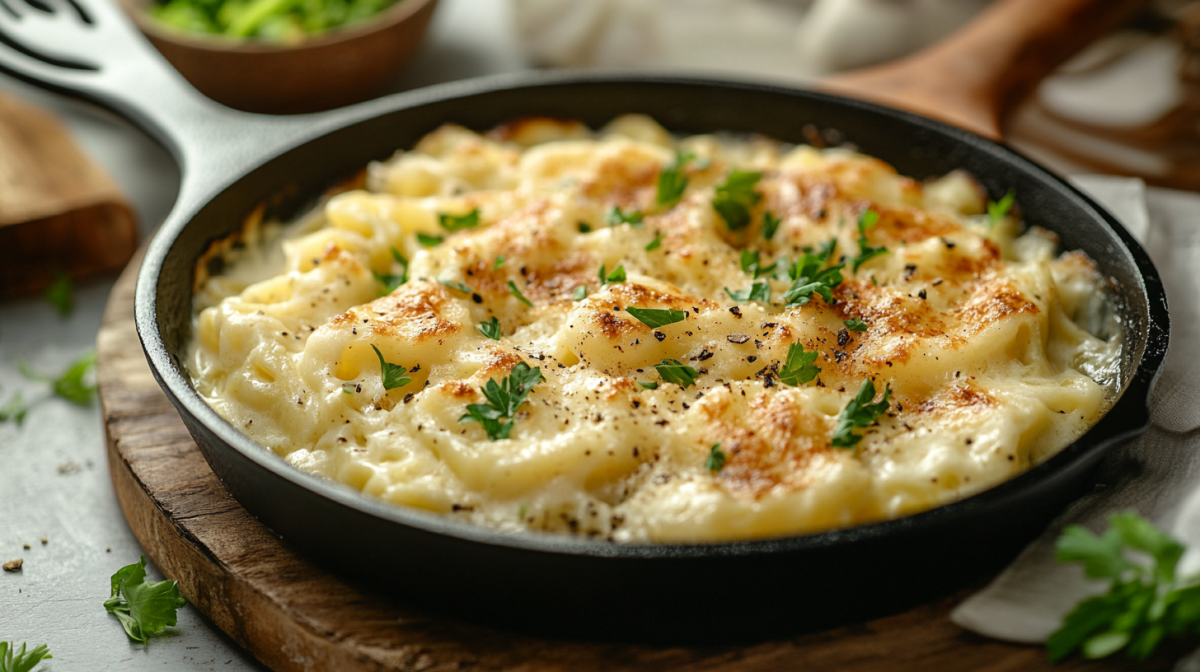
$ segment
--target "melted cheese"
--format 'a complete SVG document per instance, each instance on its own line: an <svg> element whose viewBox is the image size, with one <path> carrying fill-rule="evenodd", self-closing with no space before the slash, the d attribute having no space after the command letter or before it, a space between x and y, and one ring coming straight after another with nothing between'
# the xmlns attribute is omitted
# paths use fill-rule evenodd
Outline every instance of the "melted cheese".
<svg viewBox="0 0 1200 672"><path fill-rule="evenodd" d="M1091 261L1078 252L1055 258L1053 235L1036 229L1018 237L1012 216L989 227L980 190L969 177L958 173L924 186L877 160L845 150L790 147L766 139L701 136L676 140L647 118L625 117L596 134L577 124L532 119L485 135L446 125L389 161L370 166L367 188L340 193L276 242L229 253L233 271L200 281L189 366L196 388L223 417L297 468L347 484L372 496L506 530L561 531L622 541L698 542L791 535L898 517L959 499L1009 479L1073 442L1104 413L1115 382L1120 339L1095 337L1101 282ZM753 280L739 264L744 248L783 268L807 249L837 239L835 258L858 255L856 220L869 208L880 215L867 238L888 252L844 273L831 305L819 298L785 310L786 276L771 276L771 302L733 301L726 290L746 290ZM515 418L511 438L492 441L478 422L460 422L467 405L484 401L479 389L523 360L544 374ZM830 446L837 418L866 378L892 391L891 408L866 430L856 450ZM762 171L751 226L732 232L711 206L715 187L734 169ZM679 148L694 154L683 199L667 208L656 203L656 180ZM777 372L793 343L818 352L818 379L798 387L782 383ZM699 378L688 388L662 381L653 366L669 357L698 369ZM625 311L630 307L684 310L684 321L652 329ZM374 347L410 372L411 383L385 391ZM398 274L392 248L411 261L408 282L383 297L375 274ZM448 234L438 215L461 215L478 209L480 226ZM613 208L646 213L641 225L606 223ZM765 241L761 226L764 210L783 220L775 236ZM600 267L626 269L624 282L600 283ZM714 443L728 458L719 472L705 466ZM496 317L503 337L491 341L477 327ZM851 317L866 321L866 332L845 330ZM530 309L508 289L509 281L534 305ZM446 237L428 248L417 235Z"/></svg>

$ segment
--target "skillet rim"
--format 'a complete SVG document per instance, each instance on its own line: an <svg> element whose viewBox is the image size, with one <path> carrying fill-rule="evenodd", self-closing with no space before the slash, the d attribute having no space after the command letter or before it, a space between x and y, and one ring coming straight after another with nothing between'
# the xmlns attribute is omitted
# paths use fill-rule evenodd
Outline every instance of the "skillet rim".
<svg viewBox="0 0 1200 672"><path fill-rule="evenodd" d="M1102 457L1109 449L1144 432L1149 423L1148 400L1161 371L1170 337L1169 313L1160 275L1142 246L1111 214L1075 186L1011 148L927 117L861 100L764 81L736 81L718 78L651 73L559 71L509 73L456 81L394 95L336 111L328 124L267 156L186 209L173 211L151 241L138 276L135 298L135 325L153 376L184 419L201 424L227 447L276 478L355 512L421 532L513 550L588 557L650 560L761 556L845 547L920 531L929 532L995 508L1056 475L1066 476L1069 466ZM383 503L347 486L298 470L232 426L199 396L166 346L157 320L157 302L163 276L163 264L177 238L210 201L267 163L321 137L386 115L431 104L504 91L587 84L628 85L664 84L715 88L809 98L820 104L847 107L922 128L1014 164L1027 175L1070 195L1088 216L1089 226L1106 225L1139 273L1141 294L1145 297L1146 327L1140 354L1118 398L1101 419L1082 436L1045 462L993 487L960 500L904 517L815 533L772 538L706 543L626 543L584 539L561 534L501 532L416 509Z"/></svg>

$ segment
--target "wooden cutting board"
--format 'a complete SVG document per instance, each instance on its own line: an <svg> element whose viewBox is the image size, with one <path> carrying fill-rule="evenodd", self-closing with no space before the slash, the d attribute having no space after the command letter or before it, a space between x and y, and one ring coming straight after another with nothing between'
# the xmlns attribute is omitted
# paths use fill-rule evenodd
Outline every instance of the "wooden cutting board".
<svg viewBox="0 0 1200 672"><path fill-rule="evenodd" d="M468 670L483 672L575 672L676 670L709 672L803 670L918 672L959 671L1017 672L1098 670L1169 670L1183 650L1167 650L1141 666L1122 659L1093 662L1077 660L1051 667L1042 648L998 642L963 631L949 621L948 613L962 596L953 596L888 618L819 633L744 645L717 645L701 648L654 646L553 639L502 631L427 613L346 582L304 559L239 505L216 478L148 368L133 323L133 296L138 262L126 269L114 288L99 332L97 373L112 481L120 504L135 535L163 574L176 580L193 606L270 668L278 672L402 672Z"/></svg>
<svg viewBox="0 0 1200 672"><path fill-rule="evenodd" d="M63 126L50 112L9 96L0 95L0 299L47 287L59 271L76 278L122 268L137 248L137 231L134 215L114 181L81 152Z"/></svg>

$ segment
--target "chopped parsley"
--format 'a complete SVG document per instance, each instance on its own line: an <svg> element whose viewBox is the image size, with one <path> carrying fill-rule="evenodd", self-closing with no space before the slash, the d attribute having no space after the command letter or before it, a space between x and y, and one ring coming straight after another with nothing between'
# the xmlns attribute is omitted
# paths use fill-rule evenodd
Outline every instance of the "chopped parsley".
<svg viewBox="0 0 1200 672"><path fill-rule="evenodd" d="M664 237L662 233L658 233L653 240L644 247L645 251L649 252L661 247L662 241Z"/></svg>
<svg viewBox="0 0 1200 672"><path fill-rule="evenodd" d="M608 214L606 220L609 226L615 227L624 224L628 224L636 228L640 228L643 224L644 215L641 211L636 209L632 210L627 213L621 211L620 207L614 206Z"/></svg>
<svg viewBox="0 0 1200 672"><path fill-rule="evenodd" d="M761 267L761 263L760 252L747 250L743 249L740 255L740 266L744 273L751 275L755 279L769 275L776 270L777 264L772 264L769 266Z"/></svg>
<svg viewBox="0 0 1200 672"><path fill-rule="evenodd" d="M1051 662L1059 662L1078 649L1087 659L1104 657L1123 649L1128 657L1137 660L1145 660L1165 637L1196 636L1200 629L1200 576L1176 578L1176 568L1185 548L1179 541L1165 534L1148 521L1131 511L1109 516L1109 529L1100 537L1077 525L1067 526L1057 541L1055 554L1061 562L1081 562L1088 578L1111 580L1110 592L1081 601L1064 619L1062 625L1046 642ZM1153 559L1153 565L1127 558L1127 552Z"/></svg>
<svg viewBox="0 0 1200 672"><path fill-rule="evenodd" d="M474 290L465 284L456 282L443 280L439 279L438 282L444 286L459 291L469 294L474 294Z"/></svg>
<svg viewBox="0 0 1200 672"><path fill-rule="evenodd" d="M890 408L890 385L886 385L881 400L876 403L871 403L875 395L875 387L870 379L865 379L856 396L847 405L839 417L832 437L831 446L838 448L855 448L863 436L853 433L854 429L869 427Z"/></svg>
<svg viewBox="0 0 1200 672"><path fill-rule="evenodd" d="M860 332L865 332L868 328L868 324L860 318L852 318L842 322L849 331Z"/></svg>
<svg viewBox="0 0 1200 672"><path fill-rule="evenodd" d="M479 224L479 209L475 208L470 212L465 215L460 216L438 213L438 219L439 225L448 232L451 233L467 229L476 228Z"/></svg>
<svg viewBox="0 0 1200 672"><path fill-rule="evenodd" d="M444 237L440 236L430 235L418 232L416 235L419 243L423 246L430 248L435 247L443 242L444 242Z"/></svg>
<svg viewBox="0 0 1200 672"><path fill-rule="evenodd" d="M782 297L786 308L801 306L809 302L812 294L816 293L830 305L834 303L832 292L843 280L840 271L844 264L839 264L824 270L820 270L827 258L832 252L835 246L831 245L816 254L806 253L788 269L788 275L792 280L792 284Z"/></svg>
<svg viewBox="0 0 1200 672"><path fill-rule="evenodd" d="M71 363L63 373L56 378L40 374L32 370L24 360L18 361L18 367L23 376L31 380L51 383L53 392L57 396L79 405L89 405L97 389L95 384L88 385L84 381L88 371L94 367L96 360L96 351L89 351Z"/></svg>
<svg viewBox="0 0 1200 672"><path fill-rule="evenodd" d="M400 274L381 274L372 270L375 277L383 286L379 293L380 297L389 294L408 281L408 261L395 247L391 247L391 253L394 261L400 265L402 270Z"/></svg>
<svg viewBox="0 0 1200 672"><path fill-rule="evenodd" d="M605 265L602 265L599 272L599 279L602 286L612 283L616 283L625 282L627 278L626 270L620 265L610 273L607 272Z"/></svg>
<svg viewBox="0 0 1200 672"><path fill-rule="evenodd" d="M490 440L506 439L510 436L516 414L521 405L524 404L529 393L537 383L545 380L539 368L531 368L525 361L517 363L500 383L491 378L480 391L487 400L487 404L471 404L467 406L466 413L460 418L460 422L478 421L484 428Z"/></svg>
<svg viewBox="0 0 1200 672"><path fill-rule="evenodd" d="M736 302L755 301L766 303L770 303L770 295L771 289L769 283L764 280L756 280L752 284L750 289L746 290L732 291L727 288L724 289L731 299Z"/></svg>
<svg viewBox="0 0 1200 672"><path fill-rule="evenodd" d="M812 381L822 371L814 363L819 354L816 350L806 352L801 344L794 343L789 346L789 350L785 361L778 371L778 376L781 382L793 386L800 386Z"/></svg>
<svg viewBox="0 0 1200 672"><path fill-rule="evenodd" d="M582 221L578 221L577 225L578 231L582 234L588 233L592 231L592 227L586 222Z"/></svg>
<svg viewBox="0 0 1200 672"><path fill-rule="evenodd" d="M738 230L746 227L751 221L750 209L759 203L763 197L752 188L761 180L762 176L760 172L733 170L723 183L717 186L711 206L725 222L730 230Z"/></svg>
<svg viewBox="0 0 1200 672"><path fill-rule="evenodd" d="M576 287L573 293L573 299L577 301L582 300L587 298L588 293L588 289L586 285L581 285Z"/></svg>
<svg viewBox="0 0 1200 672"><path fill-rule="evenodd" d="M26 652L26 643L22 643L18 651L15 643L0 641L0 672L29 672L43 660L53 658L46 644L39 645L30 651Z"/></svg>
<svg viewBox="0 0 1200 672"><path fill-rule="evenodd" d="M533 303L527 298L526 298L518 288L514 281L508 280L507 285L511 294L528 307L533 308Z"/></svg>
<svg viewBox="0 0 1200 672"><path fill-rule="evenodd" d="M505 256L501 255L496 257L493 267L493 270L497 270L502 267L505 262Z"/></svg>
<svg viewBox="0 0 1200 672"><path fill-rule="evenodd" d="M105 609L116 616L130 639L145 644L149 635L161 631L164 627L177 625L177 610L188 602L179 594L177 581L146 581L145 558L141 556L139 562L121 568L111 578L111 597L104 602Z"/></svg>
<svg viewBox="0 0 1200 672"><path fill-rule="evenodd" d="M649 390L654 390L658 388L658 383L654 381L637 381L637 383L641 388Z"/></svg>
<svg viewBox="0 0 1200 672"><path fill-rule="evenodd" d="M12 419L16 424L21 425L26 416L28 409L23 401L22 396L18 391L7 403L0 407L0 422L5 422Z"/></svg>
<svg viewBox="0 0 1200 672"><path fill-rule="evenodd" d="M663 359L661 363L654 365L655 368L664 382L673 383L682 387L686 388L692 385L700 374L693 368L684 364L676 359Z"/></svg>
<svg viewBox="0 0 1200 672"><path fill-rule="evenodd" d="M682 197L688 183L688 179L684 174L685 165L695 158L690 152L678 151L673 163L662 170L658 176L656 199L657 205L668 206L674 204Z"/></svg>
<svg viewBox="0 0 1200 672"><path fill-rule="evenodd" d="M987 213L989 221L988 227L990 231L1000 220L1006 217L1010 213L1015 197L1015 192L1011 189L998 201L988 201L987 206Z"/></svg>
<svg viewBox="0 0 1200 672"><path fill-rule="evenodd" d="M634 307L626 307L626 312L647 326L653 329L683 321L687 315L686 311L675 310L671 309L646 309Z"/></svg>
<svg viewBox="0 0 1200 672"><path fill-rule="evenodd" d="M371 346L375 352L381 364L381 381L386 391L402 387L411 382L412 378L406 375L407 371L405 367L387 362L378 348L373 343Z"/></svg>
<svg viewBox="0 0 1200 672"><path fill-rule="evenodd" d="M775 235L782 221L781 218L777 217L769 211L764 211L763 218L763 236L765 240L771 240Z"/></svg>
<svg viewBox="0 0 1200 672"><path fill-rule="evenodd" d="M708 471L716 473L722 470L726 461L726 456L724 452L720 450L720 443L714 443L711 447L705 463L705 467Z"/></svg>
<svg viewBox="0 0 1200 672"><path fill-rule="evenodd" d="M489 322L479 324L477 327L480 332L485 336L490 339L499 341L501 337L501 331L499 321L494 315Z"/></svg>
<svg viewBox="0 0 1200 672"><path fill-rule="evenodd" d="M70 315L74 307L73 286L70 276L61 270L55 270L54 275L54 280L45 291L44 298L59 311L61 317L65 317Z"/></svg>
<svg viewBox="0 0 1200 672"><path fill-rule="evenodd" d="M878 213L872 210L866 210L860 216L857 225L859 234L857 242L860 249L859 255L852 260L852 269L855 273L860 266L873 258L888 253L885 246L871 247L866 236L866 231L875 225L879 219Z"/></svg>

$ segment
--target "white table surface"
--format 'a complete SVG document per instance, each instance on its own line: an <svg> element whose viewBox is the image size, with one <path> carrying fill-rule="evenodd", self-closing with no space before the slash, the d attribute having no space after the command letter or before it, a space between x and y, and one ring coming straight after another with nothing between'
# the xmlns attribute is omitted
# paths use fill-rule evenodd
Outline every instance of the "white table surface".
<svg viewBox="0 0 1200 672"><path fill-rule="evenodd" d="M20 358L39 371L56 372L93 346L114 275L77 286L75 312L65 320L39 296L0 303L0 405L19 390L31 408L22 426L0 422L0 562L23 557L21 572L0 572L0 641L47 643L54 658L36 667L37 672L175 670L240 672L267 669L229 639L193 607L180 609L178 626L144 646L132 643L102 605L109 595L109 577L122 566L135 562L143 551L124 520L110 485L99 405L82 408L48 395L45 385L28 383L17 371ZM115 178L131 200L145 238L167 214L178 187L178 171L167 153L138 131L105 111L40 91L0 75L0 88L58 112L85 151ZM509 23L508 4L497 0L442 0L418 57L388 87L397 91L449 80L525 68ZM163 578L152 568L151 578Z"/></svg>

